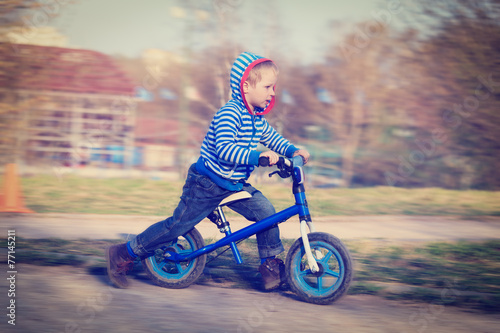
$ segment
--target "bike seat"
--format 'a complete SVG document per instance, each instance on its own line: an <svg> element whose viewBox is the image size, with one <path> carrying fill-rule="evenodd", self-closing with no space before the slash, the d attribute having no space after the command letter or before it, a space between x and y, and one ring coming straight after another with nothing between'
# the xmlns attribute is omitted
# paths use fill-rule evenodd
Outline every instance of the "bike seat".
<svg viewBox="0 0 500 333"><path fill-rule="evenodd" d="M223 206L235 201L237 201L243 199L251 198L252 196L251 194L245 191L240 191L235 193L234 193L222 200L219 204L219 206Z"/></svg>

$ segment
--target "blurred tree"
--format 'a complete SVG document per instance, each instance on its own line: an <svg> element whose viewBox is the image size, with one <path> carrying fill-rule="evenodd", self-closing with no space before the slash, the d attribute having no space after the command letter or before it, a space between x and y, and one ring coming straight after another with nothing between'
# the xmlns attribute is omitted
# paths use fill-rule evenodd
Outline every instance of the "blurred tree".
<svg viewBox="0 0 500 333"><path fill-rule="evenodd" d="M370 158L382 157L381 142L384 132L389 128L406 128L414 126L411 116L406 108L401 103L411 97L402 87L401 78L404 78L399 61L402 54L410 52L405 40L399 39L385 25L371 25L369 33L364 35L365 43L355 43L360 34L371 22L361 22L353 32L346 36L344 40L340 45L348 45L355 48L351 54L347 55L342 48L336 45L330 49L329 56L326 64L320 67L318 71L318 83L332 94L332 102L324 102L319 112L325 124L333 135L333 143L340 148L343 186L350 186L355 173L356 159L363 160L372 151L378 152ZM382 174L382 170L377 170L378 175ZM366 173L366 169L360 171Z"/></svg>
<svg viewBox="0 0 500 333"><path fill-rule="evenodd" d="M427 129L419 133L422 141L426 141L428 151L432 149L437 152L433 157L439 156L438 170L434 170L432 175L428 175L434 183L440 186L469 188L496 189L500 188L500 143L497 136L500 131L500 59L500 1L479 1L450 0L441 2L436 8L422 5L415 7L413 15L419 20L424 15L434 22L434 31L422 41L419 56L412 61L418 65L420 75L426 79L432 89L426 89L421 96L427 100L427 105L440 118L435 123L431 123ZM442 140L435 140L438 135Z"/></svg>
<svg viewBox="0 0 500 333"><path fill-rule="evenodd" d="M41 7L45 4L35 0L6 0L0 2L0 11L2 14L0 18L0 55L0 82L0 102L0 163L16 162L20 162L21 150L19 146L21 141L18 136L25 126L22 115L22 111L27 109L31 104L36 103L36 100L25 99L20 101L15 90L8 87L16 87L19 72L26 69L23 63L23 57L18 57L16 45L9 38L9 33L17 29L24 35L30 36L35 28L24 16Z"/></svg>
<svg viewBox="0 0 500 333"><path fill-rule="evenodd" d="M439 5L414 4L411 13L418 24L402 32L371 22L362 22L338 45L331 46L327 63L318 65L295 90L304 92L321 88L321 97L310 94L299 99L299 104L309 106L313 112L302 118L304 123L313 122L327 127L332 134L331 144L340 147L344 185L349 186L353 181L359 184L410 186L437 186L459 188L498 188L500 184L498 172L500 119L498 114L500 83L500 48L499 1L475 1L450 0L439 2Z"/></svg>
<svg viewBox="0 0 500 333"><path fill-rule="evenodd" d="M22 27L26 24L22 20L22 15L27 11L39 5L33 0L7 0L0 2L0 11L2 15L0 19L0 53L4 55L11 55L11 57L3 57L0 61L0 77L11 82L16 79L16 71L18 68L13 64L12 59L16 54L16 48L9 40L8 35L15 27ZM12 106L12 96L4 96L6 97L0 100L0 115L9 111Z"/></svg>
<svg viewBox="0 0 500 333"><path fill-rule="evenodd" d="M229 86L229 76L233 61L241 51L241 47L235 44L228 44L213 47L195 55L193 60L192 83L199 93L199 99L191 101L191 106L193 110L194 121L200 122L207 127L216 111L226 103L231 98Z"/></svg>

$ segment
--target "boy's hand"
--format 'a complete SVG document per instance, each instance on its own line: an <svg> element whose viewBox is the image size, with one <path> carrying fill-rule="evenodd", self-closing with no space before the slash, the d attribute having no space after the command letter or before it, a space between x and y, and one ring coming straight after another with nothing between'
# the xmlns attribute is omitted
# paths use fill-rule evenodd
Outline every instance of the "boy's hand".
<svg viewBox="0 0 500 333"><path fill-rule="evenodd" d="M308 151L304 149L300 149L296 151L295 151L293 155L293 157L300 155L303 159L305 164L307 163L310 157L310 155Z"/></svg>
<svg viewBox="0 0 500 333"><path fill-rule="evenodd" d="M267 157L269 160L269 165L274 165L278 162L279 158L279 155L273 151L269 151L271 150L264 152L263 152L258 156L261 157Z"/></svg>

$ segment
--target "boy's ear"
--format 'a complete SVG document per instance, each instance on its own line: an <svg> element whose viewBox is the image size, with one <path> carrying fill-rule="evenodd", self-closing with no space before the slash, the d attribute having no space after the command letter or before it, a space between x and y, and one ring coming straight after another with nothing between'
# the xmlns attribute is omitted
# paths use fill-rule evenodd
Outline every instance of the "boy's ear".
<svg viewBox="0 0 500 333"><path fill-rule="evenodd" d="M248 93L248 89L249 85L248 81L245 81L243 84L243 92L244 94Z"/></svg>

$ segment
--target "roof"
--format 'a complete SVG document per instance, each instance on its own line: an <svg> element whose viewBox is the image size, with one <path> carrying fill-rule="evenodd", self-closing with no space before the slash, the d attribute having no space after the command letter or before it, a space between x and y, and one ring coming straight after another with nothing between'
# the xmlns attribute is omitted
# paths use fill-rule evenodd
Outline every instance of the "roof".
<svg viewBox="0 0 500 333"><path fill-rule="evenodd" d="M133 95L135 86L122 70L118 67L110 56L94 51L88 50L18 44L12 44L12 52L0 52L0 68L0 83L0 87L5 88L83 93Z"/></svg>

